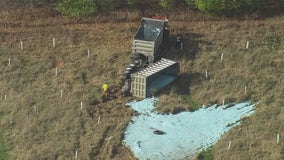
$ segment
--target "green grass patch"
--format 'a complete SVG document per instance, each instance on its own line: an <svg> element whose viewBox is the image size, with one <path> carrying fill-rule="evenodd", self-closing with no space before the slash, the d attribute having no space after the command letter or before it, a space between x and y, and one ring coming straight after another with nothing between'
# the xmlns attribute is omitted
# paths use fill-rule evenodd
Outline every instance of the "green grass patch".
<svg viewBox="0 0 284 160"><path fill-rule="evenodd" d="M8 158L8 150L4 142L4 139L2 134L0 134L0 160L7 160Z"/></svg>
<svg viewBox="0 0 284 160"><path fill-rule="evenodd" d="M279 49L279 48L281 45L281 36L276 34L272 34L273 35L269 35L267 38L267 45L270 46L271 49Z"/></svg>
<svg viewBox="0 0 284 160"><path fill-rule="evenodd" d="M187 104L187 109L192 112L198 110L201 105L196 99L195 100L191 94L188 95L181 95L181 97L184 103Z"/></svg>
<svg viewBox="0 0 284 160"><path fill-rule="evenodd" d="M199 154L197 158L199 160L213 160L214 158L213 154L213 150L212 147L207 148L209 149L204 150L201 152Z"/></svg>

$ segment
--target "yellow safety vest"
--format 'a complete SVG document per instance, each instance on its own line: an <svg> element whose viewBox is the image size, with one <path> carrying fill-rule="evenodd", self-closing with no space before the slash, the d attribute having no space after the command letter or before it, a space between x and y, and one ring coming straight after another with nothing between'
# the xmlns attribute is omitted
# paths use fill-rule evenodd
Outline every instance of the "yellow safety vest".
<svg viewBox="0 0 284 160"><path fill-rule="evenodd" d="M108 91L108 85L107 84L103 84L102 88L104 92Z"/></svg>

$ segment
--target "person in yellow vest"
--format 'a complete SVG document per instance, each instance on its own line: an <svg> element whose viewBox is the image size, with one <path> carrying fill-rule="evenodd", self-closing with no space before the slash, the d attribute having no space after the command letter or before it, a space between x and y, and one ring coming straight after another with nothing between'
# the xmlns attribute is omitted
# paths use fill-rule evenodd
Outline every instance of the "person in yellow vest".
<svg viewBox="0 0 284 160"><path fill-rule="evenodd" d="M107 83L105 82L102 86L103 96L102 94L103 100L103 101L107 100L108 96L108 92L109 88Z"/></svg>

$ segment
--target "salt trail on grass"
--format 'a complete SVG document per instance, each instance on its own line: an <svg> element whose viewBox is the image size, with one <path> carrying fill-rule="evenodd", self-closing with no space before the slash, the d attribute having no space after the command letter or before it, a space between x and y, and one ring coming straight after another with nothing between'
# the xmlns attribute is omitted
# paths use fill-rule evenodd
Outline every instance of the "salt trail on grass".
<svg viewBox="0 0 284 160"><path fill-rule="evenodd" d="M240 124L240 120L244 117L249 116L254 113L254 104L250 104L249 101L229 106L230 105L221 106L213 105L207 108L203 107L194 112L182 112L178 114L171 114L165 115L154 112L153 113L154 105L158 100L157 98L148 98L141 101L128 103L127 105L131 107L140 114L137 116L132 117L132 123L129 124L125 133L125 137L124 142L131 150L137 158L142 160L147 159L153 160L168 159L181 159L194 156L198 152L203 149L205 149L217 142L223 134L233 127Z"/></svg>

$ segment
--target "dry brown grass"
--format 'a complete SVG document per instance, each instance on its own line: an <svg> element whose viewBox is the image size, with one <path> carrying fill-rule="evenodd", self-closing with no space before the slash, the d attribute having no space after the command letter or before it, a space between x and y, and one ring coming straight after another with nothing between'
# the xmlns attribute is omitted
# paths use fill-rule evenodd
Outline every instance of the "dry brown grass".
<svg viewBox="0 0 284 160"><path fill-rule="evenodd" d="M18 9L13 14L3 9L0 14L0 40L1 52L0 85L1 97L7 95L7 99L0 99L1 108L1 129L7 140L11 159L73 159L77 149L80 159L134 159L129 150L121 144L124 129L130 121L133 111L123 105L131 98L120 98L104 103L99 103L101 94L100 85L107 80L113 89L119 86L120 73L129 62L129 56L131 49L131 40L139 23L139 12L115 12L84 19L70 20L59 16L49 9L31 10L22 10ZM283 159L283 141L276 145L276 134L284 137L283 123L284 119L283 100L284 93L283 82L284 77L283 68L284 35L283 31L284 21L283 16L259 20L248 19L243 20L225 19L216 19L187 11L173 13L170 17L171 31L172 38L169 46L165 52L165 56L179 61L181 65L181 71L179 79L171 86L162 91L160 95L160 105L158 109L164 112L176 113L183 110L193 110L201 104L222 103L223 98L227 102L238 102L249 98L258 103L255 115L244 120L242 126L237 127L226 134L213 148L215 159ZM185 45L184 51L178 53L173 47L175 36L182 33ZM58 76L55 75L54 61L61 61L61 66L58 70ZM20 51L19 42L24 41L24 51ZM248 50L244 49L247 40L251 42ZM52 38L56 38L56 48L52 47ZM228 141L232 141L232 149L227 150ZM221 53L225 53L222 63L220 59ZM245 84L247 88L247 95L243 94ZM61 88L63 92L63 99L59 98ZM87 57L87 48L91 53L90 58ZM204 78L206 69L208 73L208 79ZM81 100L83 104L83 110L79 109ZM8 66L9 56L12 65ZM99 115L102 119L97 125Z"/></svg>
<svg viewBox="0 0 284 160"><path fill-rule="evenodd" d="M222 104L223 99L227 102L239 102L247 99L251 99L255 102L260 102L257 106L255 115L250 118L245 119L242 126L237 127L225 135L214 147L214 156L217 159L283 159L283 143L276 144L276 134L283 136L284 127L283 123L283 93L284 63L283 51L284 34L283 30L284 22L284 16L277 17L260 20L247 19L242 21L238 20L222 19L214 20L196 21L195 17L191 22L183 22L179 21L171 23L173 28L180 28L184 36L186 42L184 52L178 53L181 66L181 75L172 88L165 92L170 93L162 96L162 103L160 103L160 110L174 113L176 108L181 111L188 108L184 104L186 101L176 97L176 93L182 97L184 96L184 92L190 93L189 99L204 104L209 105L213 103ZM227 151L228 142L231 140L234 146L231 150ZM196 55L192 55L191 47L198 49ZM249 49L245 49L246 41L250 41ZM208 79L205 78L205 71L208 70ZM244 86L247 86L247 94L244 93ZM224 54L223 61L220 60L222 52ZM181 32L177 29L176 34ZM164 104L168 104L165 108ZM185 107L179 108L181 106Z"/></svg>

